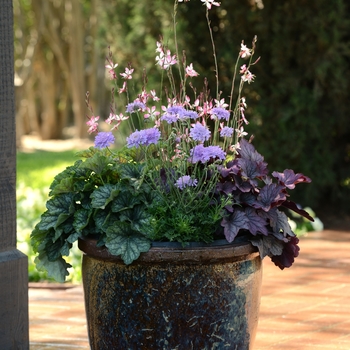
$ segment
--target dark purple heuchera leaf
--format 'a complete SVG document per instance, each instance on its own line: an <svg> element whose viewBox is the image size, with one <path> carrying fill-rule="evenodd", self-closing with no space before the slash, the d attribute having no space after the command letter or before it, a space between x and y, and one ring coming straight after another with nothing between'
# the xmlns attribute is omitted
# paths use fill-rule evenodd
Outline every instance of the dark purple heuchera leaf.
<svg viewBox="0 0 350 350"><path fill-rule="evenodd" d="M242 158L257 162L263 162L265 158L256 151L254 146L246 140L242 138L239 143L240 147L237 151L241 158Z"/></svg>
<svg viewBox="0 0 350 350"><path fill-rule="evenodd" d="M232 194L233 191L236 190L236 187L234 183L230 181L226 181L221 183L220 182L217 184L216 189L220 192L225 193L227 195Z"/></svg>
<svg viewBox="0 0 350 350"><path fill-rule="evenodd" d="M249 239L252 244L258 248L261 259L262 259L267 256L281 255L283 252L284 245L283 241L281 241L277 239L272 235L269 235L265 236L256 236L250 239Z"/></svg>
<svg viewBox="0 0 350 350"><path fill-rule="evenodd" d="M243 192L248 192L252 189L252 185L248 181L244 181L240 176L236 175L234 175L234 178L235 184L240 191Z"/></svg>
<svg viewBox="0 0 350 350"><path fill-rule="evenodd" d="M239 202L248 206L253 206L253 205L256 201L256 196L255 196L251 193L248 192L240 194L239 198Z"/></svg>
<svg viewBox="0 0 350 350"><path fill-rule="evenodd" d="M285 187L280 185L274 184L268 184L270 185L266 185L261 189L256 202L252 205L256 208L260 208L264 210L264 211L268 211L270 210L272 205L278 205L282 203L286 200L286 196L284 192L283 193L284 188Z"/></svg>
<svg viewBox="0 0 350 350"><path fill-rule="evenodd" d="M290 226L288 222L288 218L287 218L286 214L278 210L276 211L277 215L275 218L270 221L270 224L274 232L278 233L283 232L284 236L288 235L291 236L295 236L295 235Z"/></svg>
<svg viewBox="0 0 350 350"><path fill-rule="evenodd" d="M234 240L238 233L240 229L249 229L248 223L248 219L243 211L239 209L235 209L233 213L229 216L223 219L221 224L224 228L224 234L227 241L231 243Z"/></svg>
<svg viewBox="0 0 350 350"><path fill-rule="evenodd" d="M254 179L263 177L267 175L268 171L266 165L266 163L262 162L258 162L250 160L249 159L239 158L238 163L241 168L241 175L244 177L249 179L254 186L258 186L257 185L256 181L253 181Z"/></svg>
<svg viewBox="0 0 350 350"><path fill-rule="evenodd" d="M245 209L245 213L248 220L248 230L249 230L251 234L255 235L259 233L263 234L264 235L268 235L268 231L266 226L267 224L266 219L265 219L258 215L256 210L249 207Z"/></svg>
<svg viewBox="0 0 350 350"><path fill-rule="evenodd" d="M264 219L268 219L271 223L272 220L277 220L278 216L277 211L278 211L277 207L273 207L267 212L263 210L258 210L258 215L264 218Z"/></svg>
<svg viewBox="0 0 350 350"><path fill-rule="evenodd" d="M294 260L299 254L300 247L298 246L299 240L297 237L291 237L288 243L284 244L284 246L282 254L272 256L271 259L274 263L277 266L282 270L287 267L287 268L293 265Z"/></svg>
<svg viewBox="0 0 350 350"><path fill-rule="evenodd" d="M297 204L291 201L285 200L282 205L283 206L295 212L311 221L314 221L314 219L304 210L298 207Z"/></svg>
<svg viewBox="0 0 350 350"><path fill-rule="evenodd" d="M271 174L279 180L281 184L290 189L294 189L296 184L304 182L306 183L310 183L311 179L304 175L300 173L295 174L293 170L289 169L286 169L281 173L275 171Z"/></svg>
<svg viewBox="0 0 350 350"><path fill-rule="evenodd" d="M234 161L231 161L227 163L226 167L222 166L218 168L219 171L221 176L224 178L228 177L229 176L236 175L239 173L240 169L238 166L238 162L236 158Z"/></svg>

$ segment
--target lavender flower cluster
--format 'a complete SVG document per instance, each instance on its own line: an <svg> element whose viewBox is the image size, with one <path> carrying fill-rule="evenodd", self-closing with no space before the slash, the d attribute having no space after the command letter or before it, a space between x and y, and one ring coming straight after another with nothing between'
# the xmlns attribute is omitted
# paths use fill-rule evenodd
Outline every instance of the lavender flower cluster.
<svg viewBox="0 0 350 350"><path fill-rule="evenodd" d="M137 130L134 132L126 139L127 143L127 147L130 148L134 147L137 148L141 146L148 146L152 144L157 144L160 138L161 134L158 128L151 128L138 131L140 130Z"/></svg>

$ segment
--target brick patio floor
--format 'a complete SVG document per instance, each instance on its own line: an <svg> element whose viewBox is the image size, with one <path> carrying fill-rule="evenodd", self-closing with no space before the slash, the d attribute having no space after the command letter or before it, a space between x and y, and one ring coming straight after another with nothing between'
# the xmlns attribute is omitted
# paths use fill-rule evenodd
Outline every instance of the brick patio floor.
<svg viewBox="0 0 350 350"><path fill-rule="evenodd" d="M326 231L314 232L301 239L301 252L295 264L292 268L281 271L272 264L269 259L265 259L259 325L254 350L336 350L350 350L350 231ZM83 301L83 293L81 285L65 289L29 288L30 350L77 349L89 349Z"/></svg>

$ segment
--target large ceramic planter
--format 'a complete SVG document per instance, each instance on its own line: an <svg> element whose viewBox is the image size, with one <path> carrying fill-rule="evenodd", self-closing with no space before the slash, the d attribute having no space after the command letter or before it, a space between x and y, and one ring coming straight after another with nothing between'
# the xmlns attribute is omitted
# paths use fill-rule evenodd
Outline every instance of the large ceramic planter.
<svg viewBox="0 0 350 350"><path fill-rule="evenodd" d="M142 254L138 260L130 265L125 265L120 258L110 255L106 248L98 248L94 240L79 240L79 246L83 253L83 279L88 330L91 349L96 350L126 349L139 350L175 349L179 350L226 349L251 350L257 328L262 274L261 260L255 248L249 243L206 246L202 247L198 246L185 248L177 247L152 247L150 251Z"/></svg>

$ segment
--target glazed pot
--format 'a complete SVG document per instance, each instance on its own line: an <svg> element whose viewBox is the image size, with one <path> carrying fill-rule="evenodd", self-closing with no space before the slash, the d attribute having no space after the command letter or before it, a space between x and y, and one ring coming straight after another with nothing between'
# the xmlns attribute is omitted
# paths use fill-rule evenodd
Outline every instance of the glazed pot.
<svg viewBox="0 0 350 350"><path fill-rule="evenodd" d="M196 244L185 248L177 245L153 246L149 252L141 254L140 258L130 265L125 265L119 257L110 255L107 249L96 247L96 240L79 240L79 248L84 252L82 269L88 330L91 349L96 350L122 349L139 350L175 349L179 350L200 349L252 349L258 322L262 268L261 260L257 251L249 242L229 244L225 241L207 245Z"/></svg>

